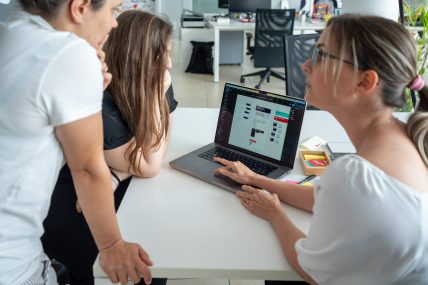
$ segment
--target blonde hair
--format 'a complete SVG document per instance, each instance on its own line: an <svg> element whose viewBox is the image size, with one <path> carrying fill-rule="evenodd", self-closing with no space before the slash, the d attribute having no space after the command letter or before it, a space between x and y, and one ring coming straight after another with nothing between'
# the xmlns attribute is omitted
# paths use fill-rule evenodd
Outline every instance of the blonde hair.
<svg viewBox="0 0 428 285"><path fill-rule="evenodd" d="M129 158L134 171L139 174L141 158L138 151L142 150L144 156L153 148L159 147L166 136L169 128L169 106L163 88L163 80L165 72L168 53L168 46L173 32L172 25L164 20L149 13L137 10L130 10L121 14L118 18L118 27L111 32L104 48L106 53L106 62L113 77L112 81L107 89L112 96L119 110L131 131L133 138L128 150L130 154Z"/></svg>
<svg viewBox="0 0 428 285"><path fill-rule="evenodd" d="M424 88L420 92L419 90L420 99L419 103L414 113L410 117L407 123L407 131L409 136L414 143L418 149L426 165L428 166L428 86L425 84Z"/></svg>
<svg viewBox="0 0 428 285"><path fill-rule="evenodd" d="M393 107L402 107L405 102L404 90L417 75L417 64L416 59L417 47L414 39L407 29L396 22L382 17L351 14L345 14L331 19L328 25L328 32L325 45L331 44L333 40L337 46L340 58L346 58L347 55L351 55L354 66L355 74L360 70L375 70L381 82L381 96L383 105ZM420 100L415 112L410 117L407 124L407 131L409 136L418 150L426 165L428 166L428 87L426 86L419 92ZM344 63L335 60L333 68L333 78L335 85Z"/></svg>

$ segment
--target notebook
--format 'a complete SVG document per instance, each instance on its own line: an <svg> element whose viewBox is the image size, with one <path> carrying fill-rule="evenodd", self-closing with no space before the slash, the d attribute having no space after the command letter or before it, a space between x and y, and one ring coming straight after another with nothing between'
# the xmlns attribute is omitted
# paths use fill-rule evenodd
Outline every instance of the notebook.
<svg viewBox="0 0 428 285"><path fill-rule="evenodd" d="M234 161L239 160L257 173L273 178L278 178L290 171L293 167L306 106L306 102L303 99L285 96L232 84L226 82L224 89L217 125L214 142L169 162L171 167L233 192L239 191L241 185L222 175L215 174L214 170L222 166L211 159L216 156Z"/></svg>

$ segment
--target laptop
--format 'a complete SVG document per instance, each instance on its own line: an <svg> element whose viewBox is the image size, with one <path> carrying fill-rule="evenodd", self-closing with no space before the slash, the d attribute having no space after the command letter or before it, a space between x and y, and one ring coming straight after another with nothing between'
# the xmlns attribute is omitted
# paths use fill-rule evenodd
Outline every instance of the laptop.
<svg viewBox="0 0 428 285"><path fill-rule="evenodd" d="M188 174L233 192L240 190L241 185L227 177L213 172L222 165L212 160L215 155L233 161L239 160L255 172L275 179L281 177L293 168L306 106L305 100L226 83L224 89L214 142L169 162L171 167Z"/></svg>

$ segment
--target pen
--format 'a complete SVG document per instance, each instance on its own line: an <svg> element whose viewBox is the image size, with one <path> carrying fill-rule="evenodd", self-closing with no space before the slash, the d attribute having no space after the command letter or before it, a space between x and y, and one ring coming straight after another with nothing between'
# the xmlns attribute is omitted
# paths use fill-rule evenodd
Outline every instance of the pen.
<svg viewBox="0 0 428 285"><path fill-rule="evenodd" d="M309 181L315 178L317 176L315 175L311 175L309 176L308 176L301 181L297 183L300 184L301 184Z"/></svg>

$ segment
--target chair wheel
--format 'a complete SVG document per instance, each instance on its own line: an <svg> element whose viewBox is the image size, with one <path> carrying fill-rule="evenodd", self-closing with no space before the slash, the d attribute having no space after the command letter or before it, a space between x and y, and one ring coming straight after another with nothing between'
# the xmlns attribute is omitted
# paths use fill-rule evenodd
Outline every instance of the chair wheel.
<svg viewBox="0 0 428 285"><path fill-rule="evenodd" d="M256 89L260 89L260 85L259 84L255 86Z"/></svg>
<svg viewBox="0 0 428 285"><path fill-rule="evenodd" d="M241 83L245 83L245 78L243 77L241 77L240 80Z"/></svg>

